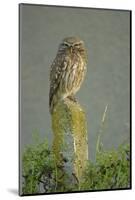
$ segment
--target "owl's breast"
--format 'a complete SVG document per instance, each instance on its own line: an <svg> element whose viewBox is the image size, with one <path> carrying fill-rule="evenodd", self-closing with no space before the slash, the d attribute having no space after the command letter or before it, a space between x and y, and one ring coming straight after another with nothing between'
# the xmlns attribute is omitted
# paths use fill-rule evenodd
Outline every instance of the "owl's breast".
<svg viewBox="0 0 135 200"><path fill-rule="evenodd" d="M79 89L83 81L85 75L86 69L86 64L81 55L79 54L72 53L71 55L67 57L68 62L67 69L65 75L65 77L63 85L65 85L65 89L67 93L71 94L75 94Z"/></svg>

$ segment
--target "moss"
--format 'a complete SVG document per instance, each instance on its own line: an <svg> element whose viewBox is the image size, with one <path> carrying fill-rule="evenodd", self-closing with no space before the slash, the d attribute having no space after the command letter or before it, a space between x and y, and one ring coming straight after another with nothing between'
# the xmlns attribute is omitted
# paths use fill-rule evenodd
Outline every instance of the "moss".
<svg viewBox="0 0 135 200"><path fill-rule="evenodd" d="M68 99L67 99L60 101L55 108L55 109L52 115L52 127L54 135L53 144L53 151L55 156L56 162L58 166L60 165L67 166L67 162L68 162L68 170L72 171L71 177L73 173L79 182L80 180L83 172L86 166L86 162L88 159L88 153L87 134L87 130L85 113L83 109L79 103L75 101L75 102ZM68 161L65 163L64 160Z"/></svg>

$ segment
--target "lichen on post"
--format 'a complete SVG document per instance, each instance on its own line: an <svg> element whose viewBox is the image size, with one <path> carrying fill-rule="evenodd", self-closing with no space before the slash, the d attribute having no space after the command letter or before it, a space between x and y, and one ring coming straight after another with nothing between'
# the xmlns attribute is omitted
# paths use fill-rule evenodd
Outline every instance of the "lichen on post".
<svg viewBox="0 0 135 200"><path fill-rule="evenodd" d="M54 135L53 144L53 150L58 171L58 180L59 182L61 177L64 177L64 173L68 174L68 179L67 179L70 184L75 181L80 182L84 169L85 170L87 159L88 161L88 152L87 133L86 118L85 113L83 109L79 103L68 98L65 99L60 101L59 101L57 105L55 107L52 114L52 127Z"/></svg>

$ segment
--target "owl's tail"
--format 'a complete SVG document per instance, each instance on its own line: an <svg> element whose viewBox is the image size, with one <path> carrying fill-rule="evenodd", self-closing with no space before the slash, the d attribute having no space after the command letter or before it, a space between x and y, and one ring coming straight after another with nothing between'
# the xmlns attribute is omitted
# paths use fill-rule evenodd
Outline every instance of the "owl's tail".
<svg viewBox="0 0 135 200"><path fill-rule="evenodd" d="M49 95L49 108L50 114L52 114L55 106L57 103L57 99L55 95Z"/></svg>

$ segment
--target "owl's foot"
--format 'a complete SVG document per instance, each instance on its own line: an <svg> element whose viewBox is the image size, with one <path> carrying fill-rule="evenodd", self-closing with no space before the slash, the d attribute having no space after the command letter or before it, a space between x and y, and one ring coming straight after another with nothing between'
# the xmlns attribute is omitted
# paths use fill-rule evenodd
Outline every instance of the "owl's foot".
<svg viewBox="0 0 135 200"><path fill-rule="evenodd" d="M71 95L73 96L68 96L67 98L74 102L77 102L77 98L76 100L75 96Z"/></svg>

